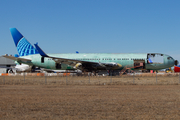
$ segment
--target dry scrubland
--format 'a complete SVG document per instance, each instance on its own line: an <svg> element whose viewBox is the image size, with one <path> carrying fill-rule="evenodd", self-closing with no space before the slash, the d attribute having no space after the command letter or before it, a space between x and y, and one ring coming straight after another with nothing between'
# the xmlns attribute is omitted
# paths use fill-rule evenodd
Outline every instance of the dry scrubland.
<svg viewBox="0 0 180 120"><path fill-rule="evenodd" d="M50 85L135 85L133 84L140 85L152 85L156 84L163 85L176 85L180 84L180 75L178 74L157 74L157 77L156 74L138 74L134 76L132 75L113 76L70 76L0 76L0 85L45 85L43 84Z"/></svg>
<svg viewBox="0 0 180 120"><path fill-rule="evenodd" d="M112 81L109 77L99 77L90 78L90 85L88 77L46 77L46 85L44 77L26 77L24 82L24 77L12 77L0 78L0 119L4 120L9 119L30 119L72 119L140 119L180 119L180 87L178 84L179 76L158 76L158 84L156 84L156 77L140 76L135 78L135 83L137 84L132 85L132 77L124 76L120 78L116 77L112 77Z"/></svg>

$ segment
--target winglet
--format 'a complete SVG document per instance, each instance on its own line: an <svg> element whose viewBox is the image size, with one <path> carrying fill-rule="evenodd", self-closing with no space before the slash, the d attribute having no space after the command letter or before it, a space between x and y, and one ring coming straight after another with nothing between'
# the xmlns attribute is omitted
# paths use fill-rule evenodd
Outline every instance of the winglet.
<svg viewBox="0 0 180 120"><path fill-rule="evenodd" d="M49 57L38 45L38 43L34 44L36 48L36 49L39 53L41 56L45 57Z"/></svg>

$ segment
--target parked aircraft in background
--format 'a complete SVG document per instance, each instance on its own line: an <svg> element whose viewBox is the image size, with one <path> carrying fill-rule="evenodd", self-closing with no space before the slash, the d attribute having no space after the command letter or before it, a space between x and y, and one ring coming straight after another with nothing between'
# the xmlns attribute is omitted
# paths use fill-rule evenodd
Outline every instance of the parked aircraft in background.
<svg viewBox="0 0 180 120"><path fill-rule="evenodd" d="M56 54L47 54L37 45L39 44L34 44L35 48L31 45L21 33L15 28L10 28L11 33L14 40L15 45L19 54L19 57L15 57L6 55L4 57L14 60L18 63L21 64L26 64L32 66L34 66L47 69L60 70L75 70L79 69L79 70L92 72L92 71L96 72L100 70L120 70L129 68L132 69L156 70L158 70L168 68L178 64L178 61L173 59L171 56L165 54L157 53L136 53L138 54L132 53L128 54L124 53L124 54L96 53L85 53ZM156 61L156 58L158 58L158 61Z"/></svg>
<svg viewBox="0 0 180 120"><path fill-rule="evenodd" d="M180 72L180 65L178 65L176 66L175 64L174 69L175 74L176 72Z"/></svg>
<svg viewBox="0 0 180 120"><path fill-rule="evenodd" d="M6 68L7 69L6 72L8 73L21 72L31 72L32 68L32 67L26 64L20 64L22 65L18 65L11 67L4 66L0 66L0 68Z"/></svg>
<svg viewBox="0 0 180 120"><path fill-rule="evenodd" d="M26 72L48 72L53 73L51 72L55 73L59 73L72 72L81 73L81 71L77 70L73 71L75 70L71 71L61 70L56 70L48 69L40 68L33 66L32 66L25 64L16 64L16 66L14 67L8 67L0 66L0 68L7 68L7 73L11 73Z"/></svg>
<svg viewBox="0 0 180 120"><path fill-rule="evenodd" d="M16 72L30 72L32 68L32 67L26 64L22 64L20 65L16 65L15 68Z"/></svg>

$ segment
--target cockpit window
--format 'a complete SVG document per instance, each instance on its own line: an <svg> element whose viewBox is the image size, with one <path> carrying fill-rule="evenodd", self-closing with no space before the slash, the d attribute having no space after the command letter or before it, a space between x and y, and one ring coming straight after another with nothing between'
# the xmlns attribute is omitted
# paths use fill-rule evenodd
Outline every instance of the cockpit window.
<svg viewBox="0 0 180 120"><path fill-rule="evenodd" d="M174 59L171 57L167 57L168 60Z"/></svg>

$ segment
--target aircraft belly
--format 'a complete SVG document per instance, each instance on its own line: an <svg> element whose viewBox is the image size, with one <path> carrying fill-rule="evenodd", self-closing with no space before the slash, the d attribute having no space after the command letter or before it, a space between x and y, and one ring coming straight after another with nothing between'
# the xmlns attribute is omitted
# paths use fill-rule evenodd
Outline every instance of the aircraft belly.
<svg viewBox="0 0 180 120"><path fill-rule="evenodd" d="M120 61L122 62L118 63L122 65L122 68L127 67L127 68L131 68L135 65L133 65L133 61L125 60L124 61L122 60Z"/></svg>
<svg viewBox="0 0 180 120"><path fill-rule="evenodd" d="M166 68L166 65L162 64L146 64L146 69L151 70L158 70Z"/></svg>

